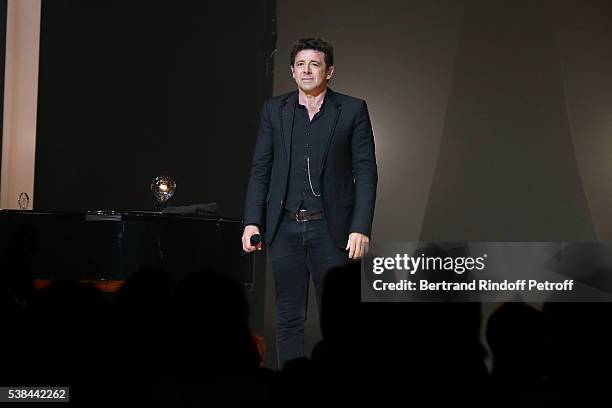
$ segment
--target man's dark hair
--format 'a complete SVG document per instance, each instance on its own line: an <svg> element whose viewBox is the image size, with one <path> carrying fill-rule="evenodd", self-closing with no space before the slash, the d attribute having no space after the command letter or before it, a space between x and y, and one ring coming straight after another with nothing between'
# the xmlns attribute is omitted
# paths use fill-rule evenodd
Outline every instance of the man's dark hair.
<svg viewBox="0 0 612 408"><path fill-rule="evenodd" d="M295 58L298 53L303 50L313 50L322 52L325 56L324 58L326 69L333 65L333 46L329 43L322 39L318 38L304 38L298 40L292 45L290 55L290 66L293 66L295 62Z"/></svg>

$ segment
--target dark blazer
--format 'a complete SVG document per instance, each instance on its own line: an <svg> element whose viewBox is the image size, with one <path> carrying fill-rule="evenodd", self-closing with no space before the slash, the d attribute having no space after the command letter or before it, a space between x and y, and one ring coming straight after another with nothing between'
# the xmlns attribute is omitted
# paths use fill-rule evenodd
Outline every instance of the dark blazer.
<svg viewBox="0 0 612 408"><path fill-rule="evenodd" d="M327 138L321 142L320 166L312 176L319 175L325 216L330 233L340 248L345 249L349 233L358 232L370 237L375 203L377 183L377 169L373 134L370 119L365 101L336 92L328 88L325 103L325 113L320 119L329 130ZM263 105L260 128L254 152L251 173L246 196L244 223L260 225L266 242L271 245L283 215L290 167L293 119L298 92L294 92L269 99Z"/></svg>

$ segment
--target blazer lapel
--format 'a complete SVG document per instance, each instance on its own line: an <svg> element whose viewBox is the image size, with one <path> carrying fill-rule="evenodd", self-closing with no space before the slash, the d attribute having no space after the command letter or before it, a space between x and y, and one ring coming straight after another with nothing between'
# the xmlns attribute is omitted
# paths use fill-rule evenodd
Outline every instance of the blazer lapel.
<svg viewBox="0 0 612 408"><path fill-rule="evenodd" d="M325 107L326 111L322 118L325 123L324 128L328 130L325 137L321 142L320 149L320 162L319 175L321 175L326 159L329 148L341 110L341 104L338 102L334 92L328 87L326 97L327 98Z"/></svg>
<svg viewBox="0 0 612 408"><path fill-rule="evenodd" d="M282 128L283 143L286 154L287 162L288 164L290 162L291 152L291 148L293 124L294 114L297 96L297 92L293 92L286 97L281 104L280 108L281 130Z"/></svg>

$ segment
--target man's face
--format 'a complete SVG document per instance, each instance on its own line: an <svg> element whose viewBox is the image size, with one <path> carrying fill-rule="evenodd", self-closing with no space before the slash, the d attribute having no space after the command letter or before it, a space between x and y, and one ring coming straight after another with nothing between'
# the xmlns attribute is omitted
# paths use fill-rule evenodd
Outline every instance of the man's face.
<svg viewBox="0 0 612 408"><path fill-rule="evenodd" d="M292 75L299 89L305 92L322 91L326 88L328 82L331 78L334 70L333 66L326 68L324 59L325 54L319 51L311 50L302 50L297 53L294 64L291 68Z"/></svg>

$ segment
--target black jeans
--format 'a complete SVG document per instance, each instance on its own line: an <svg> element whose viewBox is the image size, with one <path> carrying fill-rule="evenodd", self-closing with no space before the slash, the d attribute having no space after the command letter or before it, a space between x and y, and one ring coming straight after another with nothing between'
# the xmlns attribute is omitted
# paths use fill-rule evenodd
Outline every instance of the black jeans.
<svg viewBox="0 0 612 408"><path fill-rule="evenodd" d="M282 368L285 362L300 357L304 356L304 325L307 309L309 277L312 277L316 293L317 306L320 316L322 285L325 273L333 267L344 265L348 262L348 252L338 247L333 240L328 230L325 219L309 221L299 223L286 212L273 243L269 248L271 256L275 285L275 296L277 311L277 330L276 341L277 345L278 367Z"/></svg>

